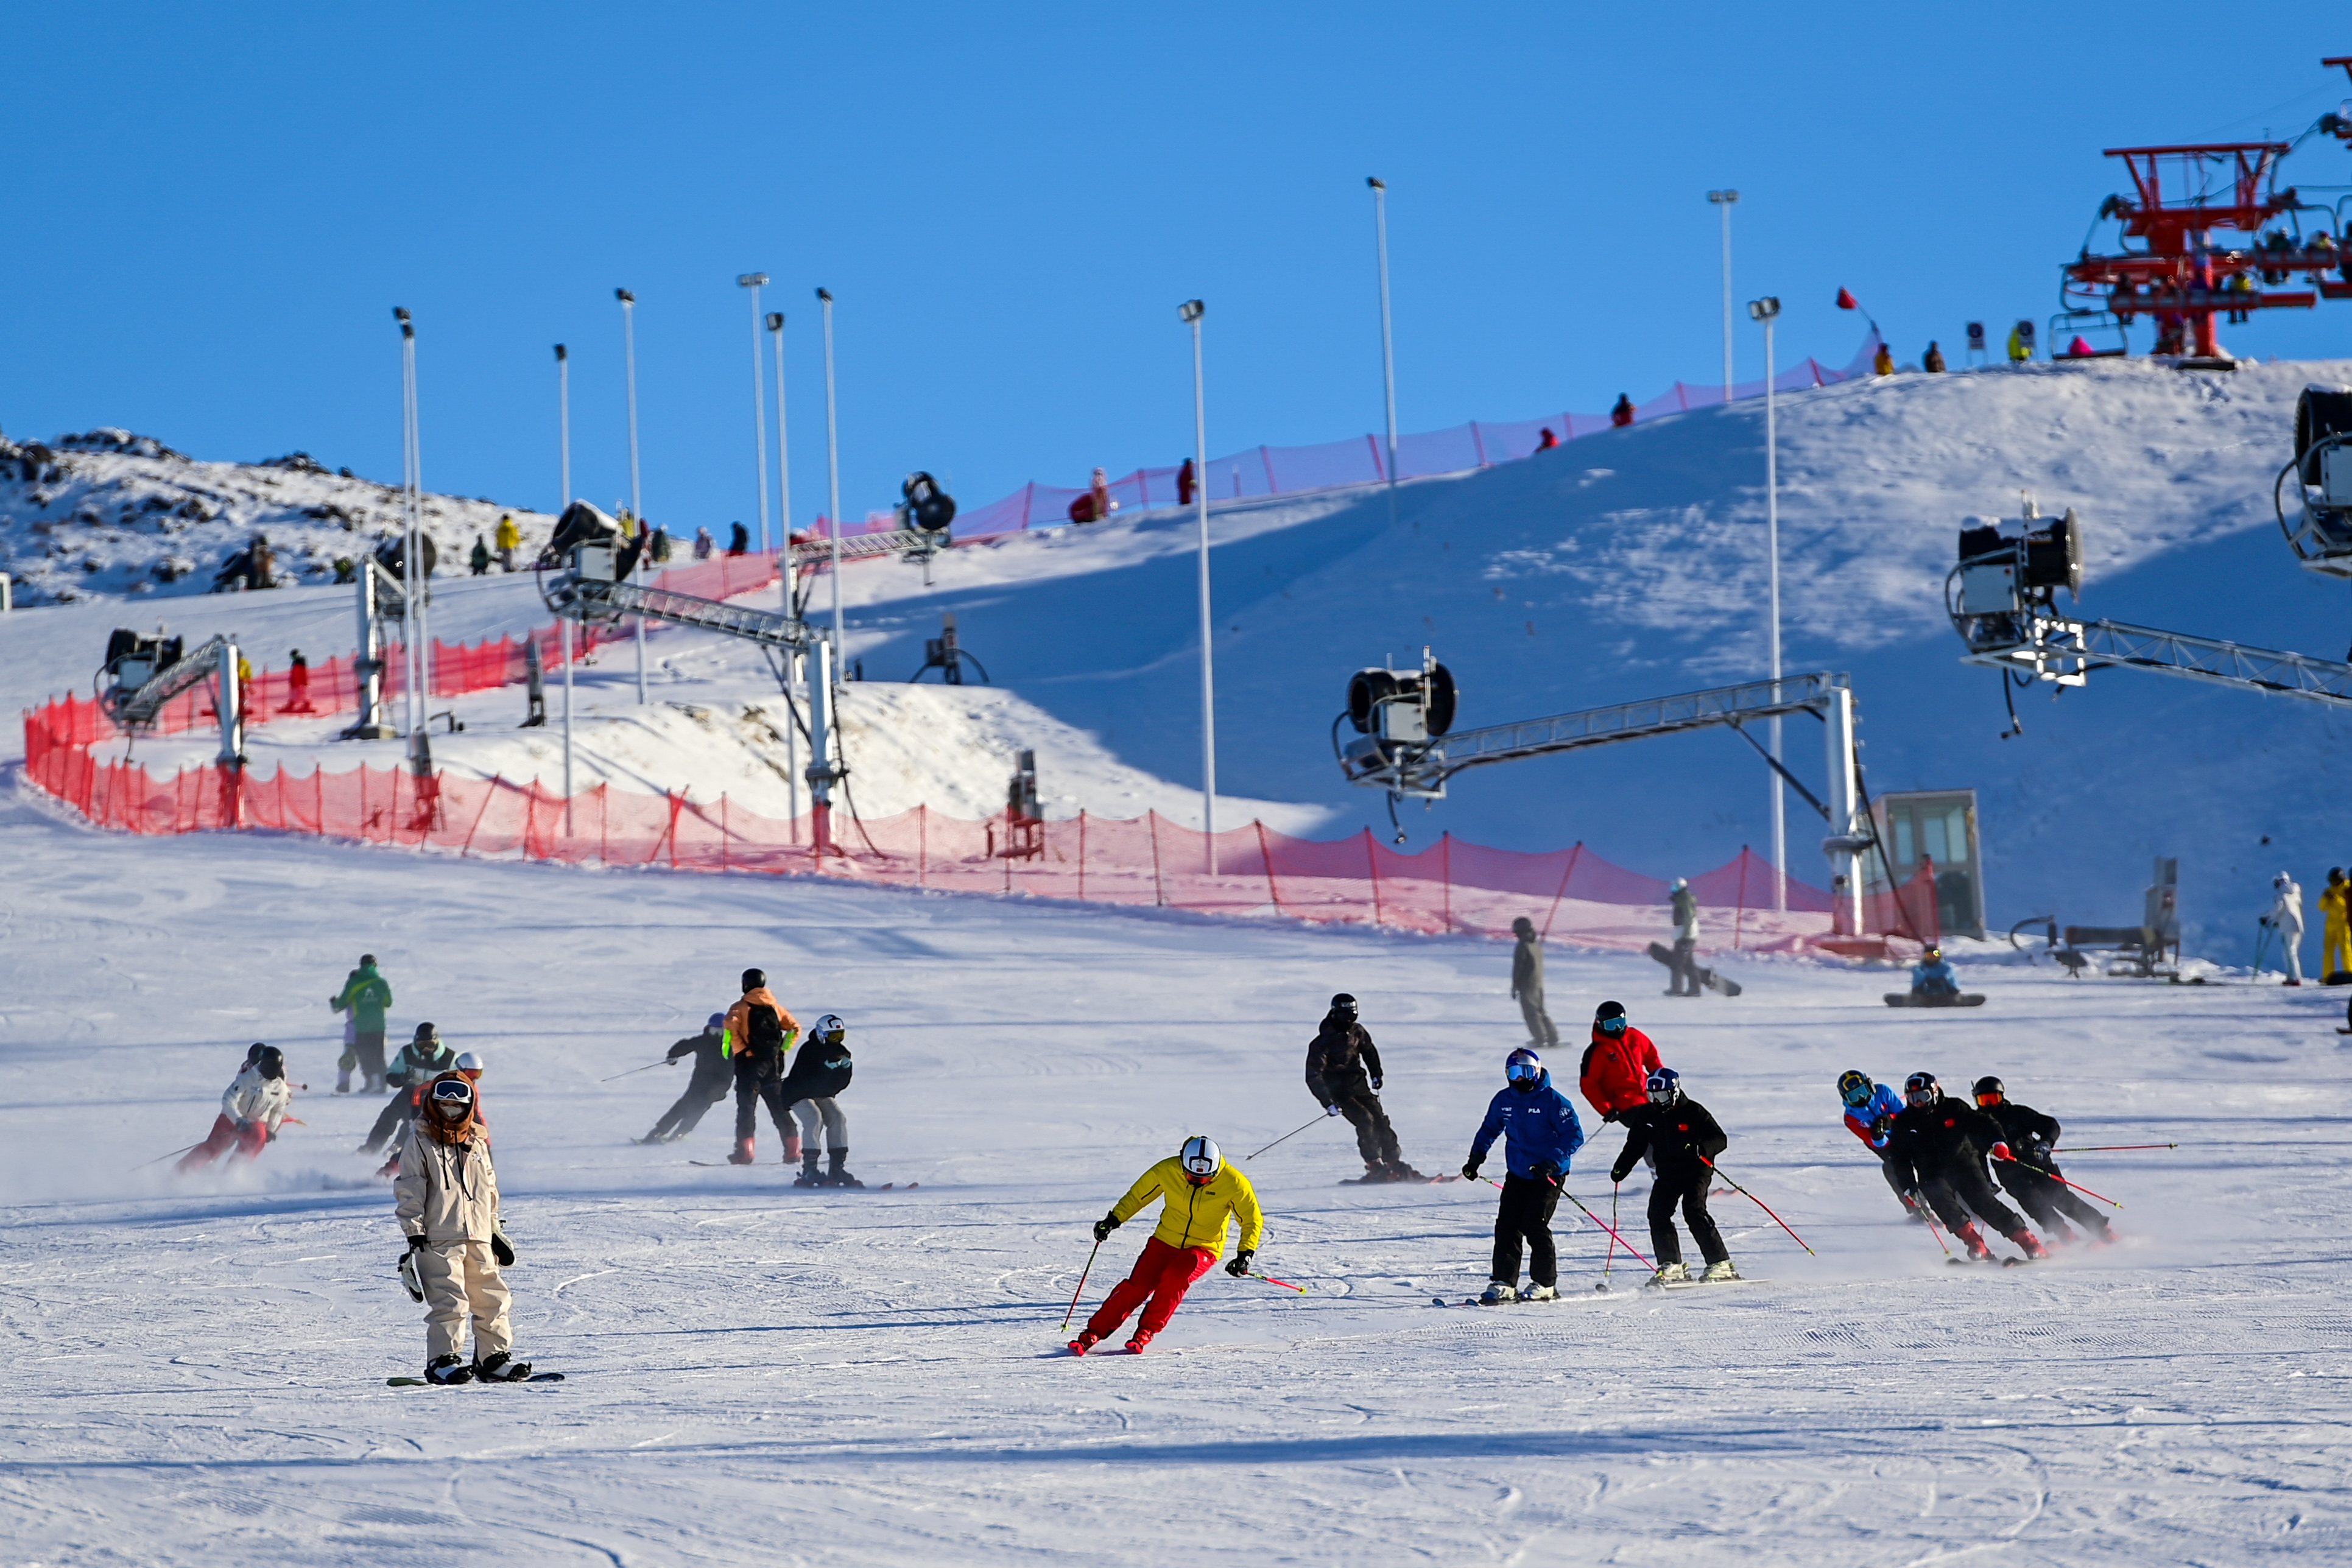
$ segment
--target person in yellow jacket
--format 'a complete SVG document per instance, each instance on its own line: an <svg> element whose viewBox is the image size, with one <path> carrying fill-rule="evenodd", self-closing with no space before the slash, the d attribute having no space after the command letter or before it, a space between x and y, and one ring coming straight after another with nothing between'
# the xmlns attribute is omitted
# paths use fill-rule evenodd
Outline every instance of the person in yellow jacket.
<svg viewBox="0 0 2352 1568"><path fill-rule="evenodd" d="M1068 1349L1080 1356L1112 1333L1141 1305L1143 1313L1126 1348L1139 1354L1167 1324L1192 1285L1215 1263L1222 1253L1229 1218L1240 1225L1240 1247L1225 1270L1236 1278L1247 1275L1263 1234L1263 1218L1253 1187L1243 1174L1223 1163L1214 1141L1198 1134L1186 1140L1178 1155L1152 1165L1093 1228L1097 1244L1157 1197L1163 1203L1160 1223L1128 1277L1116 1286Z"/></svg>
<svg viewBox="0 0 2352 1568"><path fill-rule="evenodd" d="M494 531L493 541L502 570L509 574L515 570L513 553L520 543L520 531L509 514L503 514Z"/></svg>
<svg viewBox="0 0 2352 1568"><path fill-rule="evenodd" d="M2025 338L2021 330L2013 328L2008 339L2007 345L2008 357L2012 363L2022 363L2032 361L2033 351L2031 344Z"/></svg>
<svg viewBox="0 0 2352 1568"><path fill-rule="evenodd" d="M2352 972L2352 912L2347 912L2347 902L2352 902L2352 880L2347 880L2342 868L2329 868L2326 885L2318 901L2324 917L2322 962L2320 968L2323 983L2334 983L2338 976Z"/></svg>

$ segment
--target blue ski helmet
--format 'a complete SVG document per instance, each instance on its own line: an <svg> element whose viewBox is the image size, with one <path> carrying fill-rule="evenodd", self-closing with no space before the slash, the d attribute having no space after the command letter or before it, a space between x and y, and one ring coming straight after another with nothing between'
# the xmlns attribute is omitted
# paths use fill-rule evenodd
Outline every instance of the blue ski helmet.
<svg viewBox="0 0 2352 1568"><path fill-rule="evenodd" d="M1645 1086L1648 1100L1651 1104L1663 1106L1671 1105L1680 1097L1680 1074L1671 1068L1661 1067L1652 1071L1647 1077Z"/></svg>
<svg viewBox="0 0 2352 1568"><path fill-rule="evenodd" d="M1539 1055L1532 1049L1519 1048L1509 1054L1506 1065L1506 1079L1513 1087L1529 1091L1540 1085L1544 1070Z"/></svg>

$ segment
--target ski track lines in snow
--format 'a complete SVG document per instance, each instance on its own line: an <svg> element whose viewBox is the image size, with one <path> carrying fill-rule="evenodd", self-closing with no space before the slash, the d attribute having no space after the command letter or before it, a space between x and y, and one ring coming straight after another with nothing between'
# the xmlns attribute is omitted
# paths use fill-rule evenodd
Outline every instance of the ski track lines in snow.
<svg viewBox="0 0 2352 1568"><path fill-rule="evenodd" d="M1493 1311L1429 1306L1478 1289L1491 1239L1493 1189L1472 1184L1361 1189L1345 1127L1319 1124L1250 1166L1270 1216L1263 1265L1307 1295L1210 1273L1148 1356L1063 1357L1058 1323L1087 1251L1087 1226L1146 1164L1207 1130L1236 1158L1312 1114L1297 1077L1306 1037L1332 989L1364 996L1408 1159L1433 1172L1457 1166L1518 1030L1501 953L1487 944L1265 927L828 885L431 860L268 837L136 841L79 830L14 795L0 800L0 1050L14 1071L0 1099L0 1297L15 1396L0 1414L0 1503L13 1561L41 1563L1396 1561L1843 1563L2330 1560L2345 1552L2344 1207L2336 992L2074 982L2011 968L1969 977L1993 1002L1968 1019L1890 1015L1881 977L1734 959L1746 997L1670 1005L1643 959L1555 955L1551 1005L1573 1039L1600 998L1619 995L1734 1134L1725 1167L1774 1203L1822 1254L1809 1260L1739 1197L1714 1204L1738 1260L1768 1283L1723 1293L1593 1296L1604 1247L1562 1207L1563 1303ZM522 1354L572 1375L560 1387L387 1389L421 1363L421 1316L395 1283L390 1197L352 1149L378 1106L330 1093L338 1031L322 1001L362 947L383 957L397 1036L430 1018L454 1045L487 1051ZM1886 1078L1926 1064L1955 1086L1992 1070L2085 1142L2182 1141L2177 1153L2079 1156L2071 1174L2126 1201L2123 1245L2026 1270L1949 1269L1839 1124L1832 1080L1856 1062ZM852 1169L915 1192L794 1192L763 1122L758 1167L718 1169L730 1106L677 1146L630 1146L686 1081L677 1067L601 1084L696 1027L752 961L799 1013L838 1009L853 1024ZM200 1135L247 1040L285 1046L302 1117L254 1166L184 1182L137 1163ZM1103 1247L1082 1305L1097 1303L1149 1233L1145 1216ZM1605 1210L1612 1128L1580 1156L1572 1187ZM1645 1252L1639 1176L1619 1211Z"/></svg>

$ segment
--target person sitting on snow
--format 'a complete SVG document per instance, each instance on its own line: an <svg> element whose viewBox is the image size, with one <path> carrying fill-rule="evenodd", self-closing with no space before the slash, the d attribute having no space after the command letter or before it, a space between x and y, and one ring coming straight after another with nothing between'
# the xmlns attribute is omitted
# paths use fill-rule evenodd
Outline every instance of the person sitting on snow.
<svg viewBox="0 0 2352 1568"><path fill-rule="evenodd" d="M1939 946L1931 946L1923 952L1920 962L1914 967L1911 990L1914 996L1950 997L1959 995L1959 989L1956 973L1945 958Z"/></svg>

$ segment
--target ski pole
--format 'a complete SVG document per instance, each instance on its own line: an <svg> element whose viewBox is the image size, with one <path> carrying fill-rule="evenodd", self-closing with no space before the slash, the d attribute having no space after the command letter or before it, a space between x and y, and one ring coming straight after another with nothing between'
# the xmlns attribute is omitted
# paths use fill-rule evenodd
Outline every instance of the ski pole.
<svg viewBox="0 0 2352 1568"><path fill-rule="evenodd" d="M1596 1224L1608 1232L1615 1245L1623 1246L1627 1251L1645 1267L1654 1269L1654 1265L1623 1239L1612 1225L1603 1221L1559 1181L1555 1180L1550 1184ZM1502 1190L1503 1183L1482 1177L1489 1185Z"/></svg>
<svg viewBox="0 0 2352 1568"><path fill-rule="evenodd" d="M1304 1287L1266 1275L1251 1270L1250 1277L1301 1293L1307 1293Z"/></svg>
<svg viewBox="0 0 2352 1568"><path fill-rule="evenodd" d="M1735 1191L1749 1197L1754 1201L1805 1249L1810 1256L1819 1256L1772 1209L1755 1195L1724 1172L1705 1155L1700 1155L1701 1160L1710 1170L1728 1183Z"/></svg>
<svg viewBox="0 0 2352 1568"><path fill-rule="evenodd" d="M2259 922L2261 929L2252 970L2252 981L2259 983L2262 971L2263 959L2266 948L2270 932L2269 923L2266 919Z"/></svg>
<svg viewBox="0 0 2352 1568"><path fill-rule="evenodd" d="M656 1067L673 1064L677 1059L667 1059L646 1064L639 1068L628 1070L621 1073L599 1080L599 1083L612 1082L622 1076L626 1076Z"/></svg>
<svg viewBox="0 0 2352 1568"><path fill-rule="evenodd" d="M1605 1289L1612 1267L1615 1242L1613 1231L1604 1259L1604 1271L1603 1285ZM1617 1221L1620 1185L1612 1183L1612 1226Z"/></svg>
<svg viewBox="0 0 2352 1568"><path fill-rule="evenodd" d="M1075 1313L1075 1309L1096 1256L1103 1243L1097 1239L1082 1273L1077 1287L1074 1291L1072 1301L1061 1328L1066 1332Z"/></svg>
<svg viewBox="0 0 2352 1568"><path fill-rule="evenodd" d="M2083 1152L2117 1152L2164 1149L2176 1149L2181 1145L2176 1143L2164 1143L2132 1145L2097 1145L2066 1148L2063 1150L2053 1147L2053 1152L2078 1153Z"/></svg>
<svg viewBox="0 0 2352 1568"><path fill-rule="evenodd" d="M2107 1203L2119 1210L2124 1207L2119 1201L2109 1198L2066 1178L2054 1172L2030 1166L2027 1168L2099 1201ZM2003 1163L2025 1164L2010 1155L2003 1158Z"/></svg>
<svg viewBox="0 0 2352 1568"><path fill-rule="evenodd" d="M199 1142L155 1157L132 1168L141 1169L180 1155L184 1155L200 1146L203 1142Z"/></svg>
<svg viewBox="0 0 2352 1568"><path fill-rule="evenodd" d="M1282 1143L1316 1125L1320 1122L1330 1119L1328 1113L1326 1113L1286 1134L1250 1155L1244 1156L1245 1160L1253 1159Z"/></svg>
<svg viewBox="0 0 2352 1568"><path fill-rule="evenodd" d="M1925 1211L1925 1201L1922 1197L1923 1217L1932 1235L1948 1259L1951 1256L1950 1249L1945 1241L1940 1228L1937 1225L1931 1212Z"/></svg>

